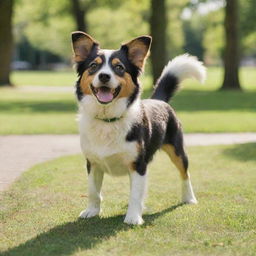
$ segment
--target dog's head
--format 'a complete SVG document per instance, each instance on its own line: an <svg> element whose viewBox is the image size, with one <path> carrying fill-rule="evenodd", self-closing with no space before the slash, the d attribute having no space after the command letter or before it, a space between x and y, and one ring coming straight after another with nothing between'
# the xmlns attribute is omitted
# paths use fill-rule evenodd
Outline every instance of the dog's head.
<svg viewBox="0 0 256 256"><path fill-rule="evenodd" d="M86 33L78 31L72 33L72 42L74 54L74 59L77 64L77 70L79 77L77 84L77 94L79 101L85 96L92 96L100 104L105 105L115 101L121 98L127 98L127 103L128 105L132 103L139 93L139 89L138 77L144 66L151 44L151 36L144 36L138 37L126 43L121 45L120 49L116 50L106 50L100 49L99 43Z"/></svg>

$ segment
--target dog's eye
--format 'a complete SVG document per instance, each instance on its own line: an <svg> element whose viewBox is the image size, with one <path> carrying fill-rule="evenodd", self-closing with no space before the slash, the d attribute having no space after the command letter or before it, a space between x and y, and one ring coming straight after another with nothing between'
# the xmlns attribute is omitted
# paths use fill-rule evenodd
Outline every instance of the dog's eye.
<svg viewBox="0 0 256 256"><path fill-rule="evenodd" d="M98 66L99 65L95 62L92 62L89 66L91 72L93 72L97 70Z"/></svg>
<svg viewBox="0 0 256 256"><path fill-rule="evenodd" d="M123 73L125 69L122 65L119 64L115 66L115 71L120 72L118 73Z"/></svg>

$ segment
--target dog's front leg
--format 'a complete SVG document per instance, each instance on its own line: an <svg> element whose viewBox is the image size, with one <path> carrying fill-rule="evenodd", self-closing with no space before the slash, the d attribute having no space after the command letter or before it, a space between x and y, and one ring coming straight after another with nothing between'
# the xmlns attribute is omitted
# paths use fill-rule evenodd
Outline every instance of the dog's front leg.
<svg viewBox="0 0 256 256"><path fill-rule="evenodd" d="M130 174L130 195L128 209L124 222L128 224L139 225L143 224L142 213L144 205L144 201L146 193L146 172L144 175L140 175L137 171L132 171Z"/></svg>
<svg viewBox="0 0 256 256"><path fill-rule="evenodd" d="M89 218L98 215L100 212L100 205L102 198L101 194L101 190L103 178L103 172L95 167L92 166L88 176L88 204L86 209L80 213L79 217L84 218Z"/></svg>

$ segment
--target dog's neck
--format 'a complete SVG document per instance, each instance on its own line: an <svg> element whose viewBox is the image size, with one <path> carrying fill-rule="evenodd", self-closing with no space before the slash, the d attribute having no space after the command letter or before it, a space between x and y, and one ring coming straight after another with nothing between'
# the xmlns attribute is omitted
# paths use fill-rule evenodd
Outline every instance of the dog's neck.
<svg viewBox="0 0 256 256"><path fill-rule="evenodd" d="M110 123L118 121L129 115L137 113L139 108L140 108L140 100L139 98L135 100L132 104L128 106L127 98L121 98L116 101L111 103L107 105L102 105L97 102L93 97L89 96L83 98L80 102L80 114L87 116L91 119L96 119L100 120L104 122L108 122Z"/></svg>

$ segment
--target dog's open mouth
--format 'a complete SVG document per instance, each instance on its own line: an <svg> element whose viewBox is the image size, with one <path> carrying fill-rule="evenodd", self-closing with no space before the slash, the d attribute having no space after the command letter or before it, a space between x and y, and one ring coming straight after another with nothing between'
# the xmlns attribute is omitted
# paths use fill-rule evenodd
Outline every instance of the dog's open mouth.
<svg viewBox="0 0 256 256"><path fill-rule="evenodd" d="M121 86L119 86L116 88L115 89L104 86L102 86L98 88L96 88L91 84L90 86L93 93L97 99L101 104L107 104L113 101L113 100L119 93L121 89Z"/></svg>

